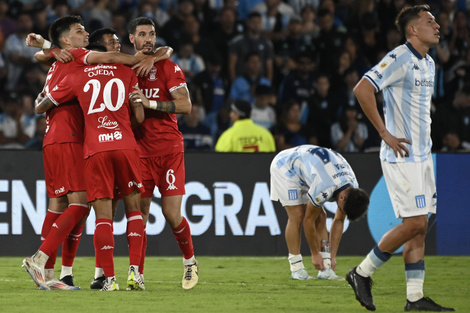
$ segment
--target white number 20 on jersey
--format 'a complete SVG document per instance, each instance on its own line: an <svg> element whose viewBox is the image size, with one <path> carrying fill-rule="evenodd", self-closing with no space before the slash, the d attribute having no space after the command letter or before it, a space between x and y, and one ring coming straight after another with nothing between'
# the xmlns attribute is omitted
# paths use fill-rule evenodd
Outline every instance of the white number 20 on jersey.
<svg viewBox="0 0 470 313"><path fill-rule="evenodd" d="M125 98L125 87L123 83L120 79L114 78L107 82L103 89L102 94L102 98L105 103L97 104L96 102L101 91L101 84L99 80L93 79L88 81L85 85L83 89L84 92L88 92L92 86L92 96L89 107L88 114L91 114L101 112L107 109L111 111L115 111L119 110L122 106L124 102ZM118 89L118 95L117 100L115 106L112 102L111 95L112 88L115 83Z"/></svg>

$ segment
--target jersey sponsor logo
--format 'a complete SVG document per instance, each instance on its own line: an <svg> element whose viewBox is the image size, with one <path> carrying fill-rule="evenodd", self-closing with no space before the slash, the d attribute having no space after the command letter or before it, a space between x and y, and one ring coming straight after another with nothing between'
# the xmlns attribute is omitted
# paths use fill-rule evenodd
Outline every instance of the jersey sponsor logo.
<svg viewBox="0 0 470 313"><path fill-rule="evenodd" d="M108 120L108 116L103 116L105 117L100 117L98 118L98 122L101 124L96 128L114 129L118 127L119 125L117 121L112 121Z"/></svg>
<svg viewBox="0 0 470 313"><path fill-rule="evenodd" d="M288 196L289 200L294 200L298 199L298 194L297 190L288 190Z"/></svg>
<svg viewBox="0 0 470 313"><path fill-rule="evenodd" d="M154 67L150 70L148 80L152 81L156 81L158 78L156 76L157 72L157 68L155 67Z"/></svg>
<svg viewBox="0 0 470 313"><path fill-rule="evenodd" d="M144 95L148 98L159 98L158 92L159 94L159 88L151 88L149 89L143 89L141 90Z"/></svg>
<svg viewBox="0 0 470 313"><path fill-rule="evenodd" d="M63 186L58 189L56 191L55 189L55 193L56 195L61 193L65 192L65 187Z"/></svg>
<svg viewBox="0 0 470 313"><path fill-rule="evenodd" d="M415 86L431 87L432 89L434 86L434 82L432 81L427 80L423 79L424 80L415 79Z"/></svg>
<svg viewBox="0 0 470 313"><path fill-rule="evenodd" d="M129 237L143 237L141 235L135 232L131 232L126 236Z"/></svg>
<svg viewBox="0 0 470 313"><path fill-rule="evenodd" d="M413 65L413 70L420 70L419 66L416 64Z"/></svg>
<svg viewBox="0 0 470 313"><path fill-rule="evenodd" d="M173 190L178 189L174 184L176 180L176 177L174 175L174 171L173 169L169 169L166 174L166 181L168 184L167 190Z"/></svg>
<svg viewBox="0 0 470 313"><path fill-rule="evenodd" d="M115 248L109 245L106 245L104 246L99 250L112 250Z"/></svg>
<svg viewBox="0 0 470 313"><path fill-rule="evenodd" d="M117 69L117 67L112 65L97 65L97 66L90 68L85 68L84 72L87 73L88 77L93 77L101 75L108 76L115 76L112 70L110 69Z"/></svg>
<svg viewBox="0 0 470 313"><path fill-rule="evenodd" d="M376 70L373 71L373 73L378 77L376 78L382 79L383 77L381 73Z"/></svg>
<svg viewBox="0 0 470 313"><path fill-rule="evenodd" d="M122 132L118 131L113 132L115 133L111 133L99 134L98 139L99 142L111 142L115 140L121 140L122 138Z"/></svg>
<svg viewBox="0 0 470 313"><path fill-rule="evenodd" d="M425 196L424 195L420 195L415 197L416 205L419 208L425 208L426 206Z"/></svg>
<svg viewBox="0 0 470 313"><path fill-rule="evenodd" d="M181 69L178 65L175 65L175 73L182 70Z"/></svg>

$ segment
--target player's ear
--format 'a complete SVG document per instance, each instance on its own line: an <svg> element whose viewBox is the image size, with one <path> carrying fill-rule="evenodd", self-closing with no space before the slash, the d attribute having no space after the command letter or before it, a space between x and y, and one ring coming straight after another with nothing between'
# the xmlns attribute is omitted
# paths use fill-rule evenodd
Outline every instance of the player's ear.
<svg viewBox="0 0 470 313"><path fill-rule="evenodd" d="M132 44L134 44L134 35L133 34L129 34L129 39Z"/></svg>

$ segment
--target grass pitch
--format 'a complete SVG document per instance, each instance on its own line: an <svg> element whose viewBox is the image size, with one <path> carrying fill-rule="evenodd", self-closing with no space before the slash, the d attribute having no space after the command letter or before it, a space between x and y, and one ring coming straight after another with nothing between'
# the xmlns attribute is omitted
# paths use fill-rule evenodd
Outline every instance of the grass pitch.
<svg viewBox="0 0 470 313"><path fill-rule="evenodd" d="M146 291L125 291L128 265L128 257L115 257L115 264L117 280L121 288L119 292L104 292L88 289L94 273L94 257L77 257L74 267L75 284L82 287L82 291L48 291L36 290L33 282L27 273L21 267L23 257L0 257L0 311L5 313L16 312L131 312L135 313L154 312L309 312L368 312L356 301L352 290L346 282L313 280L309 281L291 281L287 258L273 257L198 257L199 265L199 284L192 290L186 291L180 286L183 273L182 259L178 257L147 257L145 272ZM470 312L469 272L470 257L446 257L426 256L426 266L425 295L430 297L439 304L455 308L457 312ZM372 290L377 308L377 312L403 312L406 296L404 266L401 256L397 255L373 275L374 285ZM361 261L363 257L338 257L337 274L343 276ZM317 275L308 257L304 257L304 262L311 275ZM56 266L56 277L61 267ZM56 264L60 264L59 258Z"/></svg>

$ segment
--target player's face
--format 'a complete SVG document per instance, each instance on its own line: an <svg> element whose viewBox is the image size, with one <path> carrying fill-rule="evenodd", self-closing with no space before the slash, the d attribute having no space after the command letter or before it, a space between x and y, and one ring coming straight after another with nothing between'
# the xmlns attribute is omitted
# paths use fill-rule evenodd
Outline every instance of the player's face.
<svg viewBox="0 0 470 313"><path fill-rule="evenodd" d="M434 16L430 12L424 11L419 13L419 17L414 25L412 25L417 36L419 40L425 44L430 45L430 46L435 45L439 43L440 35L439 31L440 27L439 25L435 20Z"/></svg>
<svg viewBox="0 0 470 313"><path fill-rule="evenodd" d="M119 39L116 34L104 34L102 38L101 43L105 46L107 51L120 52L121 46Z"/></svg>
<svg viewBox="0 0 470 313"><path fill-rule="evenodd" d="M151 25L140 25L136 27L135 34L130 34L129 37L130 41L134 44L135 51L141 51L146 54L149 54L153 52L156 40L156 35L155 28Z"/></svg>
<svg viewBox="0 0 470 313"><path fill-rule="evenodd" d="M88 41L89 33L85 31L85 29L83 25L79 24L74 24L70 27L70 31L63 38L64 44L65 42L68 47L75 48L82 48L87 46L88 45Z"/></svg>

